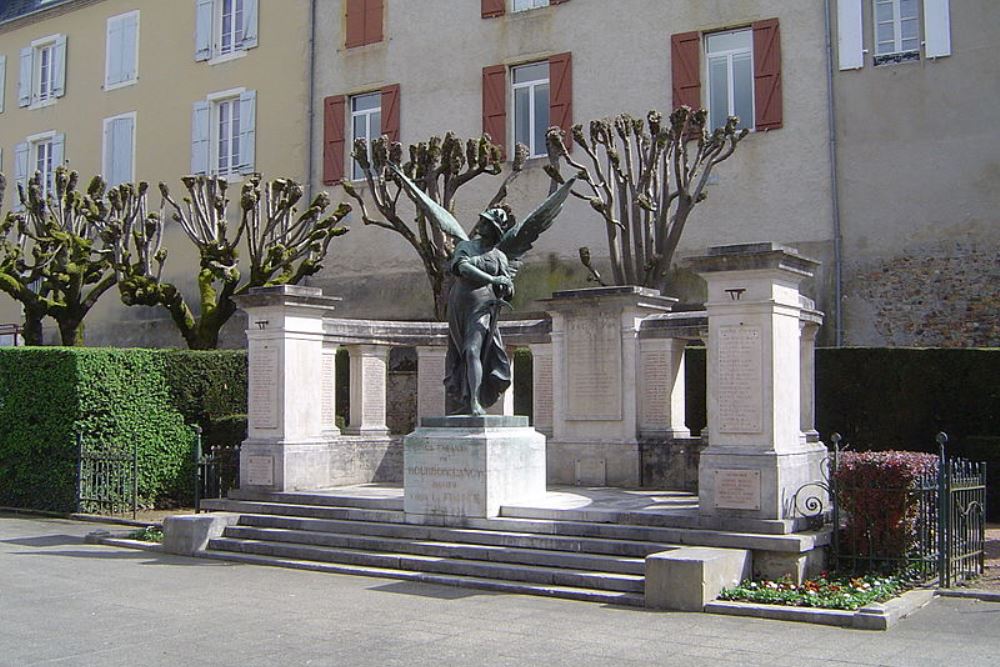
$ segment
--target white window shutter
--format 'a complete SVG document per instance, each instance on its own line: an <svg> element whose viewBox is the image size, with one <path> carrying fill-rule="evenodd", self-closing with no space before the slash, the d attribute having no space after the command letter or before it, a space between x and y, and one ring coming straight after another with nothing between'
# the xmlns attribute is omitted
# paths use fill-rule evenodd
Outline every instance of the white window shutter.
<svg viewBox="0 0 1000 667"><path fill-rule="evenodd" d="M0 113L3 113L4 109L5 95L4 97L6 70L6 57L0 54Z"/></svg>
<svg viewBox="0 0 1000 667"><path fill-rule="evenodd" d="M65 93L66 65L67 39L65 35L60 35L56 38L54 54L54 76L53 95L56 97L62 97Z"/></svg>
<svg viewBox="0 0 1000 667"><path fill-rule="evenodd" d="M52 168L54 173L56 168L63 165L65 161L64 152L65 154L65 134L60 133L55 135L52 139Z"/></svg>
<svg viewBox="0 0 1000 667"><path fill-rule="evenodd" d="M133 181L133 167L132 163L134 132L134 119L130 116L123 116L114 120L112 124L112 165L111 172L113 181L109 185L116 185Z"/></svg>
<svg viewBox="0 0 1000 667"><path fill-rule="evenodd" d="M255 158L255 120L256 90L244 91L240 96L240 122L239 151L241 163L239 167L240 172L245 174L254 172Z"/></svg>
<svg viewBox="0 0 1000 667"><path fill-rule="evenodd" d="M123 70L124 51L123 41L124 22L119 16L108 20L106 46L106 71L105 86L110 86L124 81Z"/></svg>
<svg viewBox="0 0 1000 667"><path fill-rule="evenodd" d="M207 101L202 100L194 103L193 107L192 120L191 165L191 174L203 174L208 173L209 161L210 121L209 105Z"/></svg>
<svg viewBox="0 0 1000 667"><path fill-rule="evenodd" d="M247 49L253 48L257 46L258 23L258 0L244 0L242 33L243 35L242 48Z"/></svg>
<svg viewBox="0 0 1000 667"><path fill-rule="evenodd" d="M213 24L213 16L214 4L213 0L197 0L196 9L195 52L195 61L204 61L210 59L212 54Z"/></svg>
<svg viewBox="0 0 1000 667"><path fill-rule="evenodd" d="M860 69L864 66L863 47L862 0L837 0L838 57L840 70Z"/></svg>
<svg viewBox="0 0 1000 667"><path fill-rule="evenodd" d="M925 56L931 59L951 55L950 24L950 13L949 0L924 0L923 4L924 14Z"/></svg>
<svg viewBox="0 0 1000 667"><path fill-rule="evenodd" d="M26 190L27 188L29 153L29 145L26 143L20 143L15 146L14 161L14 169L15 183ZM13 208L20 210L21 208L20 197L18 193L14 198Z"/></svg>
<svg viewBox="0 0 1000 667"><path fill-rule="evenodd" d="M33 49L30 47L24 47L20 53L20 74L18 91L18 107L25 107L31 105L32 87L33 63Z"/></svg>
<svg viewBox="0 0 1000 667"><path fill-rule="evenodd" d="M123 21L123 56L122 81L131 81L137 79L138 57L138 41L139 13L136 11L128 14Z"/></svg>

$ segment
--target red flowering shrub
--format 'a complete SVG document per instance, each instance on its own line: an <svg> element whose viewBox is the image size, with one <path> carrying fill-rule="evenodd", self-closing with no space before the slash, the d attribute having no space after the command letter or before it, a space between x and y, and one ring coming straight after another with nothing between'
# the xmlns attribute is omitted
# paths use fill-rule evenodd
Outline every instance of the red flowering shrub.
<svg viewBox="0 0 1000 667"><path fill-rule="evenodd" d="M922 482L928 482L928 475L935 476L938 466L938 457L931 454L898 451L868 452L847 451L840 454L839 465L834 473L841 516L845 521L841 535L843 545L857 558L880 560L905 558L913 543L917 520L918 500L915 491Z"/></svg>

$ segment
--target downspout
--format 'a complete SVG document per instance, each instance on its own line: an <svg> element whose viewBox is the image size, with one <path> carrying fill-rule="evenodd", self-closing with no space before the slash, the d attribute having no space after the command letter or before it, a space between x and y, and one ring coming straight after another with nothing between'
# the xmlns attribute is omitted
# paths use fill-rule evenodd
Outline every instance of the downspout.
<svg viewBox="0 0 1000 667"><path fill-rule="evenodd" d="M311 203L313 196L314 156L313 152L314 130L314 112L315 70L316 30L316 18L317 0L310 0L310 29L308 59L308 101L307 124L307 141L306 154L307 158L306 173L306 201Z"/></svg>
<svg viewBox="0 0 1000 667"><path fill-rule="evenodd" d="M833 71L834 65L832 41L832 20L830 0L824 0L825 10L825 29L827 64L827 85L829 140L828 144L832 208L834 265L834 305L835 346L840 348L843 344L842 286L843 282L842 237L839 205L836 120L834 102Z"/></svg>

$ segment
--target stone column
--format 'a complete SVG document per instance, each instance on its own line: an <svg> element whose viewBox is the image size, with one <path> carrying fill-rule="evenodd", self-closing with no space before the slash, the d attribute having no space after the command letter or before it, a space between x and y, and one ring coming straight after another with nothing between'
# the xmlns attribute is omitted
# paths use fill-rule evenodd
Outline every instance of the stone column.
<svg viewBox="0 0 1000 667"><path fill-rule="evenodd" d="M548 449L550 482L580 484L637 486L640 482L641 463L638 442L639 398L637 390L639 371L639 332L641 321L647 316L669 311L676 299L664 297L652 289L630 286L592 288L559 292L544 302L552 317L552 338L553 436Z"/></svg>
<svg viewBox="0 0 1000 667"><path fill-rule="evenodd" d="M437 417L446 415L446 399L444 381L446 370L446 360L447 348L443 346L416 346L418 359L417 374L417 414L419 427L419 419L426 417Z"/></svg>
<svg viewBox="0 0 1000 667"><path fill-rule="evenodd" d="M510 359L511 365L511 384L506 391L502 393L494 404L486 409L486 413L490 415L510 416L514 415L514 348L507 348L507 353Z"/></svg>
<svg viewBox="0 0 1000 667"><path fill-rule="evenodd" d="M815 343L820 324L811 320L802 320L800 324L801 332L800 336L801 370L801 384L800 401L801 417L800 428L805 442L818 442L821 438L815 427Z"/></svg>
<svg viewBox="0 0 1000 667"><path fill-rule="evenodd" d="M344 432L350 435L362 435L383 436L389 433L386 423L386 388L389 347L382 345L362 345L347 345L350 356L350 423Z"/></svg>
<svg viewBox="0 0 1000 667"><path fill-rule="evenodd" d="M233 299L248 315L248 438L242 445L240 466L241 488L251 491L274 491L321 488L329 483L329 434L325 433L324 374L323 317L332 312L338 298L323 296L321 289L286 285L252 289L249 294Z"/></svg>
<svg viewBox="0 0 1000 667"><path fill-rule="evenodd" d="M800 333L801 302L798 283L811 276L819 262L799 255L795 250L774 244L766 243L710 248L707 255L688 260L708 284L707 308L709 327L707 394L709 446L702 452L699 469L700 513L709 517L724 517L729 521L764 519L796 519L795 495L804 484L818 481L825 450L819 443L806 443L801 436L801 400L802 393Z"/></svg>
<svg viewBox="0 0 1000 667"><path fill-rule="evenodd" d="M322 361L321 374L322 378L321 389L321 427L324 433L331 437L340 436L340 431L336 424L336 357L338 345L334 343L324 343L322 350Z"/></svg>
<svg viewBox="0 0 1000 667"><path fill-rule="evenodd" d="M639 431L645 437L668 438L688 438L691 434L685 423L685 384L684 353L687 340L675 338L645 338L640 341L640 371L639 375L640 391L640 416Z"/></svg>
<svg viewBox="0 0 1000 667"><path fill-rule="evenodd" d="M535 429L550 437L552 436L553 415L553 381L552 346L550 342L529 345L532 356L532 373L533 387L532 402L534 425Z"/></svg>

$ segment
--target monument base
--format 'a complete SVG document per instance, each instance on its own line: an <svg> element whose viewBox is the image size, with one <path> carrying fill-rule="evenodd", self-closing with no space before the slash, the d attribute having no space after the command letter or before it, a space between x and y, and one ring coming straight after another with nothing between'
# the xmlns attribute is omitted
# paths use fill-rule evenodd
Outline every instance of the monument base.
<svg viewBox="0 0 1000 667"><path fill-rule="evenodd" d="M817 481L827 478L824 468L827 451L821 443L805 445L792 452L748 451L743 447L709 447L701 453L699 469L699 512L706 516L725 516L731 519L795 519L817 514L828 509L829 502L825 490L818 486ZM817 508L807 501L813 497L823 505Z"/></svg>
<svg viewBox="0 0 1000 667"><path fill-rule="evenodd" d="M545 437L529 426L527 417L484 415L423 418L419 427L404 439L404 508L407 522L438 525L462 525L468 519L498 516L502 503L525 503L544 497L546 489Z"/></svg>

